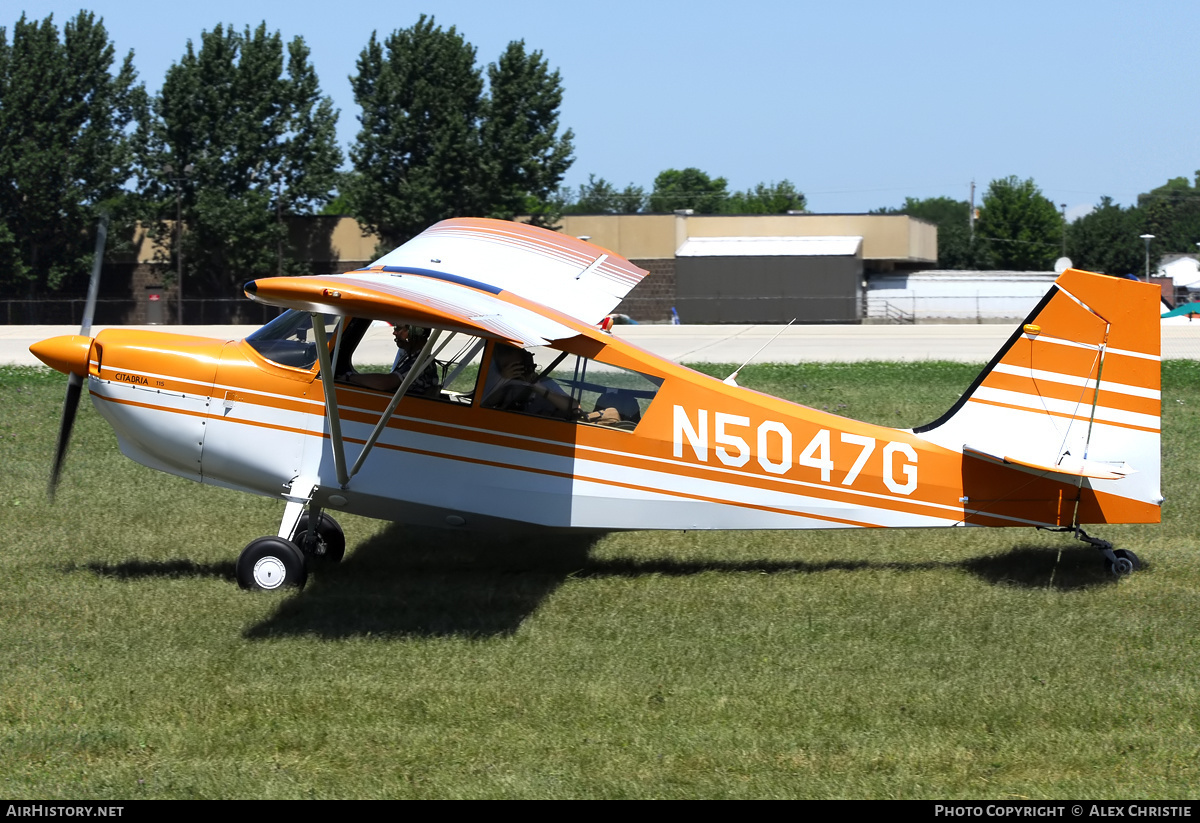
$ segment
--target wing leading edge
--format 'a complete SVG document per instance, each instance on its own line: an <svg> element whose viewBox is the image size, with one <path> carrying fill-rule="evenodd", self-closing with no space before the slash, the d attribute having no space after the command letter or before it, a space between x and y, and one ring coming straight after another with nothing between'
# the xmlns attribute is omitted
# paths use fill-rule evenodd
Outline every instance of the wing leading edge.
<svg viewBox="0 0 1200 823"><path fill-rule="evenodd" d="M460 277L445 277L437 272L393 271L359 272L337 275L263 278L246 284L246 295L257 302L288 308L435 327L502 340L518 346L537 346L576 335L580 331L555 318L522 300L482 283L471 284Z"/></svg>

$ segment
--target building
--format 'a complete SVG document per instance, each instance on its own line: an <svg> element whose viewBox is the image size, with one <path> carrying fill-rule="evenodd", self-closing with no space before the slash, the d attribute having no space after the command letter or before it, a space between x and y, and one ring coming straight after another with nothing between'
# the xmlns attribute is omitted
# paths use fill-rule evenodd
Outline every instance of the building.
<svg viewBox="0 0 1200 823"><path fill-rule="evenodd" d="M904 215L862 214L698 215L681 212L676 214L564 215L561 221L561 231L607 247L650 272L630 293L616 310L641 322L667 322L674 306L684 322L800 322L860 322L864 281L877 274L914 270L937 262L937 227L932 223Z"/></svg>
<svg viewBox="0 0 1200 823"><path fill-rule="evenodd" d="M864 315L863 291L868 279L878 274L911 271L937 262L937 230L934 224L904 215L847 214L701 215L682 212L675 214L563 215L559 230L610 249L650 272L616 309L640 322L668 322L675 308L685 323L781 322L860 322ZM169 258L171 249L159 247L142 231L125 243L125 254L110 254L104 270L96 323L179 323L178 291L154 261ZM333 274L361 267L376 259L377 238L363 233L351 217L305 216L288 218L290 257L304 260L307 271ZM190 323L259 322L267 316L240 294L204 294L184 280L185 320ZM65 297L32 301L6 300L7 322L78 323L84 298Z"/></svg>

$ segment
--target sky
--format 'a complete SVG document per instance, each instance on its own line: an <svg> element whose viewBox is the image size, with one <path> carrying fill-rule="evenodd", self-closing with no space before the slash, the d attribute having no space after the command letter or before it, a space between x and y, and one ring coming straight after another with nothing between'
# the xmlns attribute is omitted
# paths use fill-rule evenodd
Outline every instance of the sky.
<svg viewBox="0 0 1200 823"><path fill-rule="evenodd" d="M22 14L39 20L52 13L59 26L84 8L101 17L120 56L132 50L140 78L153 93L187 45L218 24L251 25L305 38L322 87L340 111L339 139L348 148L360 126L348 79L373 31L382 38L430 13L443 28L455 27L477 50L478 66L496 61L509 41L522 40L560 71L565 92L560 122L575 132L575 161L564 182L573 189L594 174L622 187L632 182L649 190L660 170L693 166L727 179L731 191L787 178L806 194L811 212L859 212L902 204L905 198L945 196L968 201L973 180L978 204L991 180L1012 175L1032 179L1055 204L1066 204L1069 219L1086 213L1104 194L1125 205L1174 176L1192 179L1200 167L1200 4L1189 0L1056 0L996 2L824 2L612 0L602 3L409 2L230 0L184 3L107 0L68 3L25 1L0 14L0 25L10 28Z"/></svg>

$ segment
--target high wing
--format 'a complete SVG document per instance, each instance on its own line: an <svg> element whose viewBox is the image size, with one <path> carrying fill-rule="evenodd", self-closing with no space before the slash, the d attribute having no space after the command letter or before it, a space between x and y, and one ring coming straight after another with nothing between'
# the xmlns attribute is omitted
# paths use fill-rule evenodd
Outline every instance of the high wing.
<svg viewBox="0 0 1200 823"><path fill-rule="evenodd" d="M595 325L612 312L633 287L648 273L615 254L574 237L523 223L479 218L459 218L442 221L373 263L372 267L431 270L475 280L536 302L574 318L587 325Z"/></svg>
<svg viewBox="0 0 1200 823"><path fill-rule="evenodd" d="M436 272L414 270L402 271L363 271L337 275L265 278L245 284L246 295L258 302L307 311L368 318L396 323L410 323L498 339L520 346L540 346L552 341L574 336L580 332L570 325L574 321L486 284Z"/></svg>
<svg viewBox="0 0 1200 823"><path fill-rule="evenodd" d="M365 269L340 275L263 278L246 284L245 293L257 302L289 308L415 324L485 336L521 346L537 346L579 334L576 324L595 326L647 272L613 254L579 240L525 224L497 220L461 218L441 222Z"/></svg>

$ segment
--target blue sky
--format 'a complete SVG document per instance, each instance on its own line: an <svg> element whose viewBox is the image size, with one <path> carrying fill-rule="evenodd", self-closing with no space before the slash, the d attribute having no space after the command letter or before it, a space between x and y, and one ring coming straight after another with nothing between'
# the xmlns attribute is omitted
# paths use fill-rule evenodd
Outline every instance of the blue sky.
<svg viewBox="0 0 1200 823"><path fill-rule="evenodd" d="M649 189L659 170L692 166L728 179L731 190L787 177L805 193L814 212L857 212L901 203L906 196L968 198L969 184L976 180L978 201L990 180L1010 175L1033 178L1047 196L1077 216L1105 194L1124 204L1172 177L1192 177L1200 165L1200 2L1045 0L1041 2L687 2L610 0L604 3L394 2L228 2L177 3L101 0L89 4L28 1L4 13L0 24L10 28L20 14L63 22L84 7L101 16L120 55L132 49L141 78L152 92L192 38L220 23L267 25L289 39L300 34L308 44L324 90L340 110L339 136L347 146L359 128L348 78L372 30L382 37L430 12L443 27L455 26L476 48L480 66L495 60L510 40L522 39L561 72L565 89L562 123L575 131L576 160L565 182L576 187L592 172L620 186L633 182Z"/></svg>

